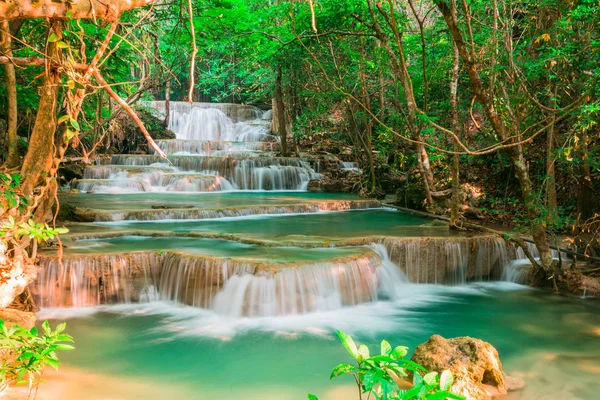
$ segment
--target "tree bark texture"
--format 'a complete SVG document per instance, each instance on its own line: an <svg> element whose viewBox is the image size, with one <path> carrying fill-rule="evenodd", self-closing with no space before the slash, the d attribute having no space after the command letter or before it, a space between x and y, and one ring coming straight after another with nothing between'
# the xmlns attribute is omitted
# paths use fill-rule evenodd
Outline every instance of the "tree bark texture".
<svg viewBox="0 0 600 400"><path fill-rule="evenodd" d="M13 64L8 63L3 65L6 78L7 96L7 154L5 164L8 168L13 168L19 165L19 159L17 141L17 101L16 78L15 68ZM8 57L12 57L12 45L10 24L7 20L0 23L0 54Z"/></svg>
<svg viewBox="0 0 600 400"><path fill-rule="evenodd" d="M108 21L114 21L118 19L122 12L154 3L156 0L75 0L67 1L45 0L5 0L0 2L0 20L7 21L19 19L41 18L56 19L98 19Z"/></svg>

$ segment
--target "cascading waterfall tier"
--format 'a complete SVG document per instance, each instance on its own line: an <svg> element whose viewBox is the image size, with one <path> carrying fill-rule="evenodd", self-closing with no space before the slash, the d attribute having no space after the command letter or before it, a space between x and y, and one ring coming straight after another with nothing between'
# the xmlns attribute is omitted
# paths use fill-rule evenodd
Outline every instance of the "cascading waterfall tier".
<svg viewBox="0 0 600 400"><path fill-rule="evenodd" d="M192 255L178 252L113 254L70 256L64 258L61 263L56 257L43 257L35 291L40 307L67 307L144 302L152 300L164 300L212 310L225 316L235 317L246 316L274 316L331 310L377 300L381 259L375 252L365 250L364 255L338 258L318 263L269 263L248 259L229 259Z"/></svg>
<svg viewBox="0 0 600 400"><path fill-rule="evenodd" d="M76 307L164 300L212 310L221 315L235 318L286 315L332 310L374 301L399 297L407 283L460 284L475 280L485 280L506 274L505 269L518 254L514 247L505 245L503 239L492 236L479 236L467 238L387 238L371 245L359 254L316 262L277 263L251 259L214 257L190 254L177 251L71 255L64 257L61 263L57 257L41 256L41 269L34 289L41 307Z"/></svg>
<svg viewBox="0 0 600 400"><path fill-rule="evenodd" d="M202 141L179 139L170 139L168 140L158 140L157 144L161 150L167 154L178 155L200 155L204 156L221 155L226 155L229 153L237 155L256 155L262 152L275 152L279 150L279 142L274 141L270 142L242 142L220 141L212 141L210 140Z"/></svg>
<svg viewBox="0 0 600 400"><path fill-rule="evenodd" d="M110 159L98 158L96 166L86 168L83 180L73 180L71 187L83 192L127 193L134 192L202 192L245 190L306 190L310 180L322 178L318 171L318 162L307 159L274 157L273 152L279 150L278 138L270 133L270 119L265 117L266 113L256 107L231 104L170 102L170 128L176 133L177 139L158 141L158 145L168 156L168 161L156 155L113 155ZM160 112L165 113L165 102L153 102L154 107Z"/></svg>
<svg viewBox="0 0 600 400"><path fill-rule="evenodd" d="M478 280L494 278L500 278L505 267L509 264L509 259L515 258L515 252L513 246L508 246L503 239L495 236L477 236L475 237L455 237L451 238L435 237L411 238L388 238L381 241L388 251L391 260L401 268L411 282L418 283L441 284L463 284L471 280Z"/></svg>

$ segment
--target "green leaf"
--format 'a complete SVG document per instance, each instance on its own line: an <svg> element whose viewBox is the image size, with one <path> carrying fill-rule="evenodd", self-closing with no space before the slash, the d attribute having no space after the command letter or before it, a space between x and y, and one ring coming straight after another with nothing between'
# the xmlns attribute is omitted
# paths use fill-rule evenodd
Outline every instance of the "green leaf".
<svg viewBox="0 0 600 400"><path fill-rule="evenodd" d="M392 353L392 349L391 346L388 341L384 340L382 340L381 345L381 355L388 356Z"/></svg>
<svg viewBox="0 0 600 400"><path fill-rule="evenodd" d="M369 358L370 354L369 350L367 346L363 344L361 344L358 349L358 352L360 356L362 356L363 359L365 359Z"/></svg>
<svg viewBox="0 0 600 400"><path fill-rule="evenodd" d="M368 370L364 375L362 381L364 388L365 392L372 391L373 387L380 383L384 378L384 373L380 370L377 371L373 370Z"/></svg>
<svg viewBox="0 0 600 400"><path fill-rule="evenodd" d="M453 375L450 370L446 370L441 373L440 380L440 386L441 390L445 391L449 390L453 383L454 383L454 379Z"/></svg>
<svg viewBox="0 0 600 400"><path fill-rule="evenodd" d="M57 47L60 48L64 49L65 48L69 48L69 45L66 43L62 41L60 41L56 43Z"/></svg>
<svg viewBox="0 0 600 400"><path fill-rule="evenodd" d="M68 115L64 115L60 117L57 122L59 123L57 124L61 124L69 120L70 120L70 116Z"/></svg>
<svg viewBox="0 0 600 400"><path fill-rule="evenodd" d="M307 396L308 400L319 400L317 396L311 393L308 393Z"/></svg>
<svg viewBox="0 0 600 400"><path fill-rule="evenodd" d="M344 363L340 364L333 368L333 369L330 375L330 379L332 379L339 376L344 374L348 374L354 372L356 369L356 367L350 364Z"/></svg>
<svg viewBox="0 0 600 400"><path fill-rule="evenodd" d="M397 358L402 358L407 355L408 351L408 347L404 346L396 346L392 352L392 357Z"/></svg>
<svg viewBox="0 0 600 400"><path fill-rule="evenodd" d="M77 132L75 130L68 128L67 129L65 133L66 139L69 140L73 138L76 134Z"/></svg>
<svg viewBox="0 0 600 400"><path fill-rule="evenodd" d="M55 33L53 32L49 35L48 40L48 42L53 43L57 42L62 38Z"/></svg>
<svg viewBox="0 0 600 400"><path fill-rule="evenodd" d="M337 334L341 341L343 346L346 348L349 353L353 358L357 359L359 355L358 350L355 343L352 338L348 335L338 330Z"/></svg>
<svg viewBox="0 0 600 400"><path fill-rule="evenodd" d="M51 329L48 320L47 320L43 322L42 327L46 335L50 335L51 331Z"/></svg>
<svg viewBox="0 0 600 400"><path fill-rule="evenodd" d="M436 380L438 373L434 371L432 372L430 372L423 377L423 380L427 385L434 386L436 385Z"/></svg>
<svg viewBox="0 0 600 400"><path fill-rule="evenodd" d="M74 119L70 119L70 122L71 126L77 130L80 130L80 126L78 122Z"/></svg>
<svg viewBox="0 0 600 400"><path fill-rule="evenodd" d="M74 350L75 348L74 346L65 344L56 344L56 350Z"/></svg>

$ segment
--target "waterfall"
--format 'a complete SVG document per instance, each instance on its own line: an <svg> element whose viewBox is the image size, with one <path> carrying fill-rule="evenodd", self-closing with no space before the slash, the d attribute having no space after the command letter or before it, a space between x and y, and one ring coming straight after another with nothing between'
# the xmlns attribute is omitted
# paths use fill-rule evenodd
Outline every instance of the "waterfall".
<svg viewBox="0 0 600 400"><path fill-rule="evenodd" d="M475 237L458 237L446 238L442 237L402 238L392 238L383 240L382 244L386 247L391 259L400 266L410 281L414 283L443 284L464 284L470 281L499 279L509 264L509 249L503 239L495 236L477 236Z"/></svg>
<svg viewBox="0 0 600 400"><path fill-rule="evenodd" d="M340 163L341 169L351 171L357 171L359 170L358 165L357 163L353 162L340 161Z"/></svg>
<svg viewBox="0 0 600 400"><path fill-rule="evenodd" d="M228 280L222 290L215 298L212 309L219 314L235 318L244 316L255 317L300 314L318 311L328 311L372 301L377 299L378 278L377 269L381 262L377 256L365 258L361 258L343 263L330 262L307 265L295 268L283 268L275 273L269 270L259 272L253 275L248 274L238 275Z"/></svg>
<svg viewBox="0 0 600 400"><path fill-rule="evenodd" d="M529 274L531 271L531 263L525 254L524 250L520 247L517 246L515 252L515 258L507 263L503 271L501 278L502 280L522 284L527 284L529 280ZM530 242L525 242L528 251L535 260L539 260L540 254L535 244ZM555 260L559 260L559 254L561 260L564 261L569 260L569 255L564 252L560 252L557 250L551 249L552 258Z"/></svg>
<svg viewBox="0 0 600 400"><path fill-rule="evenodd" d="M84 192L122 193L137 192L203 192L245 190L279 190L306 191L310 180L322 178L307 159L274 157L272 153L279 150L278 138L270 133L270 121L262 110L251 106L224 104L171 102L169 126L177 135L177 139L159 140L158 145L168 156L168 161L155 154L112 155L109 159L97 159L97 165L86 168L84 172L84 180L73 181L71 188ZM154 107L160 112L165 113L164 102L153 102Z"/></svg>
<svg viewBox="0 0 600 400"><path fill-rule="evenodd" d="M221 315L234 318L285 315L334 310L344 307L376 301L381 298L395 297L394 292L406 280L397 266L390 262L384 247L380 245L362 255L335 259L326 262L291 264L268 264L253 260L217 258L192 255L175 252L139 252L121 255L101 254L69 256L60 263L57 258L42 257L40 274L34 292L38 295L40 307L74 307L141 302L159 299L211 310Z"/></svg>
<svg viewBox="0 0 600 400"><path fill-rule="evenodd" d="M157 276L160 257L154 253L144 253L140 252L123 255L105 255L90 257L73 257L65 258L61 264L57 259L42 257L35 290L39 297L38 303L40 307L74 307L95 306L101 304L116 304L138 302L152 288Z"/></svg>

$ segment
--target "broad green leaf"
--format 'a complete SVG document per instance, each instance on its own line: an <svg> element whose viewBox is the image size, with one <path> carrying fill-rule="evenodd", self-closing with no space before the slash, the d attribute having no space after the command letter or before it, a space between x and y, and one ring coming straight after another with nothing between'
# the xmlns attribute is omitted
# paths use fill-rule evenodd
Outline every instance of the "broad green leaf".
<svg viewBox="0 0 600 400"><path fill-rule="evenodd" d="M392 350L391 346L388 341L384 340L382 340L381 345L381 355L388 356L391 354Z"/></svg>
<svg viewBox="0 0 600 400"><path fill-rule="evenodd" d="M77 130L80 130L80 126L78 122L74 119L70 119L70 123L73 128Z"/></svg>
<svg viewBox="0 0 600 400"><path fill-rule="evenodd" d="M65 135L67 140L69 140L75 136L76 135L76 131L70 128L67 128L66 131Z"/></svg>
<svg viewBox="0 0 600 400"><path fill-rule="evenodd" d="M75 347L71 345L65 344L57 344L55 348L57 350L71 350L75 349Z"/></svg>
<svg viewBox="0 0 600 400"><path fill-rule="evenodd" d="M68 115L64 115L60 117L57 122L59 123L57 124L61 124L69 120L70 120L70 116Z"/></svg>
<svg viewBox="0 0 600 400"><path fill-rule="evenodd" d="M433 371L434 372L430 372L423 377L423 381L428 385L432 386L436 385L437 372Z"/></svg>
<svg viewBox="0 0 600 400"><path fill-rule="evenodd" d="M348 335L340 331L337 331L337 334L341 341L343 345L347 350L352 357L356 359L357 359L359 354L355 343L352 338Z"/></svg>
<svg viewBox="0 0 600 400"><path fill-rule="evenodd" d="M365 359L369 358L370 353L368 348L366 345L362 344L361 344L358 349L358 352L360 356L362 356L363 359Z"/></svg>
<svg viewBox="0 0 600 400"><path fill-rule="evenodd" d="M48 38L48 42L53 43L58 42L61 38L56 33L52 32L49 36Z"/></svg>
<svg viewBox="0 0 600 400"><path fill-rule="evenodd" d="M440 386L441 390L445 391L450 389L450 388L454 382L454 378L453 375L450 370L446 370L441 373L440 380Z"/></svg>
<svg viewBox="0 0 600 400"><path fill-rule="evenodd" d="M392 357L397 358L402 358L407 355L408 351L408 347L404 346L396 346L392 352Z"/></svg>
<svg viewBox="0 0 600 400"><path fill-rule="evenodd" d="M356 367L350 364L344 363L345 364L340 364L333 368L333 369L330 375L330 379L332 379L341 375L351 373L355 371Z"/></svg>

